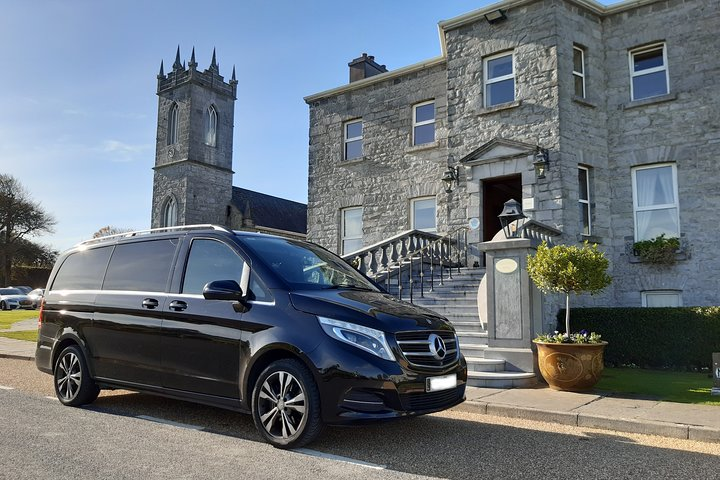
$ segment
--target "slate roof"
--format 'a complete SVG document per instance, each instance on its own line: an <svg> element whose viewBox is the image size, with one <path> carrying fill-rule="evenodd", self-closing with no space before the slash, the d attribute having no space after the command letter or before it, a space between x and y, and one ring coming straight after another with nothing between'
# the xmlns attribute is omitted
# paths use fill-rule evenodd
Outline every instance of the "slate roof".
<svg viewBox="0 0 720 480"><path fill-rule="evenodd" d="M305 234L307 230L307 205L305 204L238 187L232 187L232 204L242 212L244 216L251 218L256 227L263 227Z"/></svg>

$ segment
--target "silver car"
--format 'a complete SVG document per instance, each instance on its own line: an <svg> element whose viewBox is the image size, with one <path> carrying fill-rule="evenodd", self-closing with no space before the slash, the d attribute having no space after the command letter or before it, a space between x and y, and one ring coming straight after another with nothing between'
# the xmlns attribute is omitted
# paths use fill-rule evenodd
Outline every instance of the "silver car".
<svg viewBox="0 0 720 480"><path fill-rule="evenodd" d="M10 310L22 308L27 309L33 309L33 302L27 295L22 293L22 291L15 288L0 288L0 310Z"/></svg>
<svg viewBox="0 0 720 480"><path fill-rule="evenodd" d="M45 289L41 288L37 288L29 292L27 295L33 303L32 309L33 308L37 309L41 305L44 295Z"/></svg>

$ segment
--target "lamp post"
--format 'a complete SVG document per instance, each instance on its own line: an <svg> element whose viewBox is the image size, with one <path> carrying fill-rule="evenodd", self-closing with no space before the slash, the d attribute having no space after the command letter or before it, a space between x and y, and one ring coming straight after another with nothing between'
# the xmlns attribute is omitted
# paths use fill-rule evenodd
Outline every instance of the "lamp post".
<svg viewBox="0 0 720 480"><path fill-rule="evenodd" d="M514 238L516 235L517 229L513 227L513 222L520 219L527 218L523 213L521 204L517 201L512 199L505 202L503 210L498 217L505 234L506 238Z"/></svg>

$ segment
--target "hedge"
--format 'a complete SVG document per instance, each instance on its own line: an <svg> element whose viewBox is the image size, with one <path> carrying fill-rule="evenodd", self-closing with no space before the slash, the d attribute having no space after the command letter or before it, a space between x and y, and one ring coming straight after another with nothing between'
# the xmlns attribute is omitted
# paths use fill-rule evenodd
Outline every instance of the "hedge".
<svg viewBox="0 0 720 480"><path fill-rule="evenodd" d="M614 366L627 365L655 368L691 368L710 367L712 363L712 352L720 352L720 307L680 307L676 308L571 308L571 324L573 331L586 330L599 333L609 344L605 350L605 364ZM564 331L564 322L565 312L563 308L557 315L557 331Z"/></svg>

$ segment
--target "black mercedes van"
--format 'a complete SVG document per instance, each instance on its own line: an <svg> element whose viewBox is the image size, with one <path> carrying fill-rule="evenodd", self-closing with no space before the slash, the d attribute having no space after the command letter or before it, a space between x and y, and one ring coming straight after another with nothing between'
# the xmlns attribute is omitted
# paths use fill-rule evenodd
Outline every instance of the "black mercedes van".
<svg viewBox="0 0 720 480"><path fill-rule="evenodd" d="M62 254L51 273L41 313L36 359L38 369L53 375L57 397L65 405L76 406L93 402L102 388L122 388L221 407L252 414L260 434L275 447L296 448L316 438L324 424L340 424L424 414L446 409L464 401L467 368L451 323L433 312L395 299L336 255L312 243L206 225L167 228L121 234L85 242Z"/></svg>

